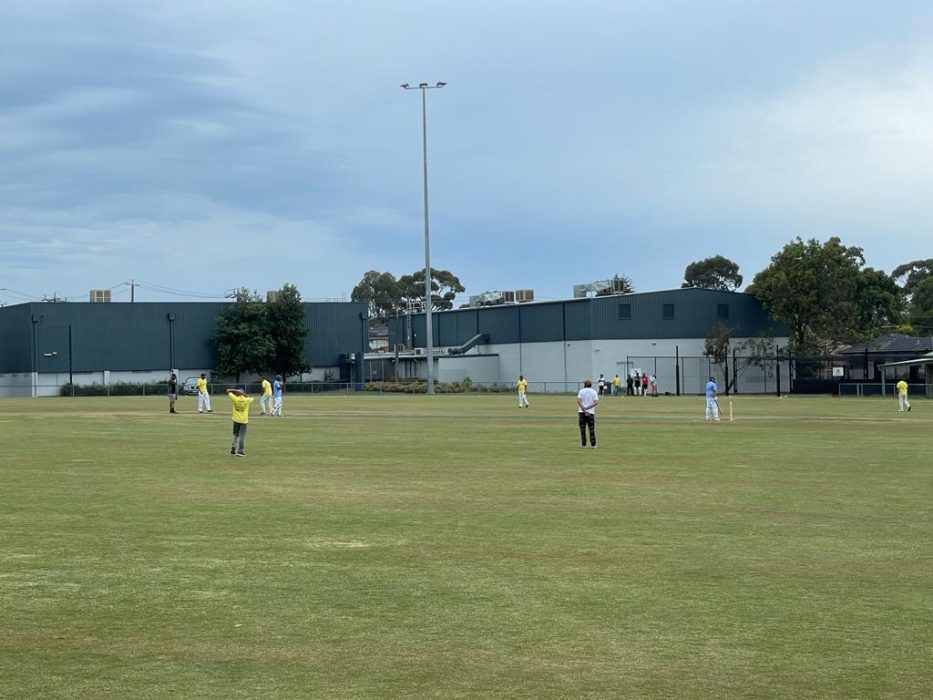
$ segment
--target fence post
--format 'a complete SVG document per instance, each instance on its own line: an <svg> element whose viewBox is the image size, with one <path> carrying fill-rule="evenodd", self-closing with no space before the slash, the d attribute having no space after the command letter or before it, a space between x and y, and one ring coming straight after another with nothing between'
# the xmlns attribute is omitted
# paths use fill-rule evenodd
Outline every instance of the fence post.
<svg viewBox="0 0 933 700"><path fill-rule="evenodd" d="M676 396L681 396L681 380L680 373L679 350L679 346L675 346L675 372Z"/></svg>
<svg viewBox="0 0 933 700"><path fill-rule="evenodd" d="M776 396L781 398L781 381L780 360L779 356L776 356Z"/></svg>
<svg viewBox="0 0 933 700"><path fill-rule="evenodd" d="M739 393L737 383L738 378L737 365L737 360L736 349L737 348L733 347L733 361L732 365L733 375L733 393L737 394Z"/></svg>

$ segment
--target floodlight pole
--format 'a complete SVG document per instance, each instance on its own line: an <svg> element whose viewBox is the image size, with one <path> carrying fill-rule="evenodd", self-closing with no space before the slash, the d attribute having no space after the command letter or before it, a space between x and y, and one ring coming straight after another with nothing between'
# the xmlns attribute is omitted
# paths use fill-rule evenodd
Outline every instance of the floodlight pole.
<svg viewBox="0 0 933 700"><path fill-rule="evenodd" d="M427 394L434 394L433 349L432 292L432 280L430 260L430 239L429 216L428 181L427 137L426 124L426 90L431 89L439 89L445 86L446 82L438 82L433 85L423 82L415 86L405 83L400 86L406 90L420 90L422 95L422 134L423 156L423 185L424 237L425 261L425 303L426 337L427 387Z"/></svg>

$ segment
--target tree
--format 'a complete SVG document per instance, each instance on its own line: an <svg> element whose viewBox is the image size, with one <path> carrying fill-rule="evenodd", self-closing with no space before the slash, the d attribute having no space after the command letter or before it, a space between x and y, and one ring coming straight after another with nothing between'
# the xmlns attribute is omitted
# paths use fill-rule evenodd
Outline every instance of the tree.
<svg viewBox="0 0 933 700"><path fill-rule="evenodd" d="M310 367L303 357L303 353L307 331L305 324L305 310L301 300L301 296L296 286L291 284L285 284L276 294L273 301L267 303L266 318L268 333L273 342L272 354L266 367L285 377L307 371Z"/></svg>
<svg viewBox="0 0 933 700"><path fill-rule="evenodd" d="M732 334L732 330L723 324L719 323L707 332L704 343L704 354L711 358L713 364L719 367L724 374L726 393L729 393L730 386L729 367L728 363L729 345Z"/></svg>
<svg viewBox="0 0 933 700"><path fill-rule="evenodd" d="M922 335L933 335L933 277L928 277L917 284L913 291L913 295L911 300L910 317L911 324L916 331Z"/></svg>
<svg viewBox="0 0 933 700"><path fill-rule="evenodd" d="M901 265L894 269L891 276L896 282L902 278L905 278L901 288L905 297L909 297L913 294L915 289L923 280L933 276L933 259L927 259L923 260L915 260Z"/></svg>
<svg viewBox="0 0 933 700"><path fill-rule="evenodd" d="M864 261L861 248L843 246L838 237L832 237L824 244L815 239L804 242L798 237L771 258L771 264L756 275L749 289L776 320L787 324L791 330L791 348L794 353L823 352L833 349L837 343L851 339L858 322L859 307L855 300L859 274Z"/></svg>
<svg viewBox="0 0 933 700"><path fill-rule="evenodd" d="M734 374L738 377L742 376L750 367L757 367L767 379L774 377L776 364L775 359L780 351L776 344L773 333L768 332L747 339L736 346L737 354L736 363L734 367Z"/></svg>
<svg viewBox="0 0 933 700"><path fill-rule="evenodd" d="M365 301L369 303L369 314L371 319L384 320L398 311L401 304L401 289L395 276L388 272L380 272L371 270L366 272L351 293L351 300L356 301Z"/></svg>
<svg viewBox="0 0 933 700"><path fill-rule="evenodd" d="M739 267L736 263L721 255L690 263L685 270L682 288L699 288L726 291L734 291L742 285L743 277L739 272Z"/></svg>
<svg viewBox="0 0 933 700"><path fill-rule="evenodd" d="M854 339L865 340L873 338L904 322L905 303L903 293L896 283L894 277L874 268L865 268L857 275L855 299L858 309L857 327Z"/></svg>
<svg viewBox="0 0 933 700"><path fill-rule="evenodd" d="M447 310L453 308L453 301L458 293L463 293L465 289L458 278L449 271L431 268L431 296L432 310ZM425 283L424 270L419 270L409 275L405 275L399 278L398 282L402 302L423 302L425 298Z"/></svg>
<svg viewBox="0 0 933 700"><path fill-rule="evenodd" d="M217 319L217 329L213 338L218 356L217 369L223 376L234 376L238 382L242 372L262 372L268 367L275 350L275 344L268 332L268 324L266 314L266 306L257 293L241 287L235 293L235 301L223 311Z"/></svg>

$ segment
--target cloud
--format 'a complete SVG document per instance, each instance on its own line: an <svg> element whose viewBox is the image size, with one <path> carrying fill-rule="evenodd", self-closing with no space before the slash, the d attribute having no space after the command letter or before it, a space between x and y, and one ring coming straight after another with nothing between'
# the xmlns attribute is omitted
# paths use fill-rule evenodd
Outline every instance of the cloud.
<svg viewBox="0 0 933 700"><path fill-rule="evenodd" d="M449 86L428 96L432 263L457 273L471 292L534 286L539 297L566 298L575 284L627 273L641 290L677 286L688 262L720 253L737 260L748 279L791 237L840 235L846 243L865 247L871 265L885 268L922 255L924 223L929 220L931 63L922 29L931 15L925 4L908 2L886 13L865 0L843 3L639 2L620 3L498 0L330 3L271 0L261 5L204 0L152 3L50 1L4 5L0 19L9 30L0 51L0 242L6 251L0 284L44 293L61 283L69 294L133 277L209 291L244 285L264 290L294 281L310 297L347 294L368 268L407 274L423 264L421 95L399 90L401 81L446 80ZM196 276L190 261L209 261Z"/></svg>

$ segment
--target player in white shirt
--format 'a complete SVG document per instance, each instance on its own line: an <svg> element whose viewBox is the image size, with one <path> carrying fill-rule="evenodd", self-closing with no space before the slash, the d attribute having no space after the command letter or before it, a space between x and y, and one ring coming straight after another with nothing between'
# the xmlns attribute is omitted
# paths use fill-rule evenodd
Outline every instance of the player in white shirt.
<svg viewBox="0 0 933 700"><path fill-rule="evenodd" d="M589 432L590 446L595 449L597 443L595 429L595 410L599 400L598 393L592 387L592 381L586 378L583 383L583 387L578 393L577 399L578 409L578 422L580 431L581 443L581 448L587 448L586 434L588 428Z"/></svg>

